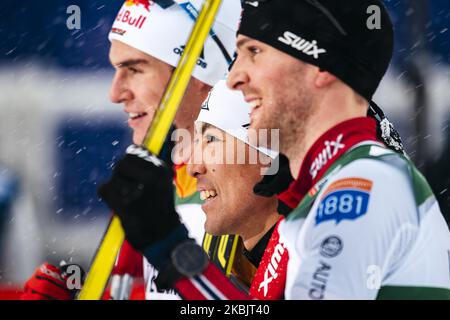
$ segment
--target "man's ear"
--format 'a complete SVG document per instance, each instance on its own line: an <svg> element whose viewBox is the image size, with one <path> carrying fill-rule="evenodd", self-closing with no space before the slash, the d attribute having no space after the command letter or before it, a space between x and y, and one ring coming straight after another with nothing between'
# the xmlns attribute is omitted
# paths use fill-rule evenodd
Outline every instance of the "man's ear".
<svg viewBox="0 0 450 320"><path fill-rule="evenodd" d="M315 86L318 88L324 88L330 85L336 81L337 79L337 77L326 71L317 68L317 72L315 78Z"/></svg>

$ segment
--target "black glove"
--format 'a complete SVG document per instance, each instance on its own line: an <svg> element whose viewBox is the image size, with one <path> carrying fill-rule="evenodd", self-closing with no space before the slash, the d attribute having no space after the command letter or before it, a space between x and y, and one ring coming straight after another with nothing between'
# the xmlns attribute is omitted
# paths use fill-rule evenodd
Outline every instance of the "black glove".
<svg viewBox="0 0 450 320"><path fill-rule="evenodd" d="M133 144L127 150L126 156L118 162L109 181L101 186L98 190L99 195L120 219L128 241L134 248L142 252L151 245L166 238L171 232L181 225L178 214L176 213L174 204L173 171L161 160L146 150Z"/></svg>
<svg viewBox="0 0 450 320"><path fill-rule="evenodd" d="M294 180L291 174L289 166L289 161L287 157L280 153L278 157L274 161L275 164L278 160L278 172L274 175L265 175L261 181L260 181L254 186L253 191L257 195L268 197L272 197L272 196L281 194L283 191L287 190L289 186ZM277 210L279 214L286 216L293 210L278 197L278 203Z"/></svg>
<svg viewBox="0 0 450 320"><path fill-rule="evenodd" d="M271 197L275 195L279 194L287 189L294 179L291 174L289 166L289 160L283 154L279 154L279 156L273 162L279 161L279 169L275 175L265 175L261 181L260 181L254 186L253 191L256 195L267 197Z"/></svg>

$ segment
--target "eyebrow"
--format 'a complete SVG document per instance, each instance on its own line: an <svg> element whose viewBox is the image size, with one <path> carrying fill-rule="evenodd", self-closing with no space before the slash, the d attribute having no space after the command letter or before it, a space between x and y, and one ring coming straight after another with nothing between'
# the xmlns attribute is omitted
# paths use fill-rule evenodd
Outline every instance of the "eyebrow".
<svg viewBox="0 0 450 320"><path fill-rule="evenodd" d="M201 130L202 134L208 129L212 127L214 127L209 123L202 123Z"/></svg>
<svg viewBox="0 0 450 320"><path fill-rule="evenodd" d="M110 63L115 67L120 68L124 68L137 65L140 64L148 64L148 61L144 59L127 59L129 60L125 60L116 64Z"/></svg>
<svg viewBox="0 0 450 320"><path fill-rule="evenodd" d="M252 40L253 39L245 38L243 39L242 39L238 41L237 41L236 45L238 49L239 48L241 47Z"/></svg>

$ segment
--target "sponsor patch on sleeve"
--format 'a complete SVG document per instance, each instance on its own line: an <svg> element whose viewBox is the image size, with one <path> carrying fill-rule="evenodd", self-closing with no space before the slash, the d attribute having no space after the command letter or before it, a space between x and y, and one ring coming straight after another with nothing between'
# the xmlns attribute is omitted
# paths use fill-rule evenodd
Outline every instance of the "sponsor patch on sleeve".
<svg viewBox="0 0 450 320"><path fill-rule="evenodd" d="M354 220L359 218L367 213L368 205L373 182L372 181L359 178L347 178L336 181L329 186L327 188L321 197L316 216L316 226L325 221L334 220L338 224L343 220Z"/></svg>

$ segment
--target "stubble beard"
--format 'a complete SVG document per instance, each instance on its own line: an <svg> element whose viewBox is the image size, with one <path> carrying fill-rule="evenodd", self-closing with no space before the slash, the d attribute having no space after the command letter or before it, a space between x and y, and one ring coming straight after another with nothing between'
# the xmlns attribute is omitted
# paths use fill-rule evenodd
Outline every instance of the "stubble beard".
<svg viewBox="0 0 450 320"><path fill-rule="evenodd" d="M266 129L279 129L279 151L286 155L292 154L292 150L297 150L303 146L305 141L304 137L307 135L309 124L315 113L313 106L312 96L308 93L306 88L300 88L295 93L290 96L284 96L272 102L273 104L270 114L267 113L263 118L258 125L259 130L263 128ZM273 142L269 140L268 148L273 144Z"/></svg>

